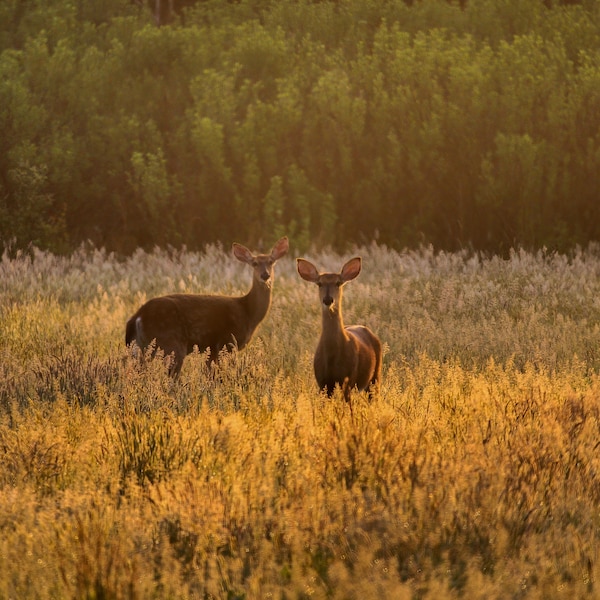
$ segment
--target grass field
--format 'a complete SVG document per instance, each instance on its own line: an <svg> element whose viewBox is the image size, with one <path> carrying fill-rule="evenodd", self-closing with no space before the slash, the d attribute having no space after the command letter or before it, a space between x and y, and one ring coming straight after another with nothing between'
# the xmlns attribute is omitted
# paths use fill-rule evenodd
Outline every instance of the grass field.
<svg viewBox="0 0 600 600"><path fill-rule="evenodd" d="M66 258L38 252L0 261L0 598L31 599L217 598L222 599L401 599L600 598L600 249L592 248L568 256L514 252L507 261L464 253L438 254L429 249L400 253L374 246L356 249L363 258L363 273L345 289L345 322L369 325L385 343L381 397L370 404L365 395L354 394L351 411L339 394L330 401L318 392L311 369L321 323L316 289L298 278L292 253L277 263L272 309L247 349L222 361L218 378L210 377L200 353L187 357L179 382L169 380L160 360L141 369L124 348L124 322L146 298L173 291L241 293L249 287L250 273L225 250L212 247L200 254L183 251L141 252L122 260L95 249L83 249ZM323 252L306 255L321 268L338 269L347 257Z"/></svg>

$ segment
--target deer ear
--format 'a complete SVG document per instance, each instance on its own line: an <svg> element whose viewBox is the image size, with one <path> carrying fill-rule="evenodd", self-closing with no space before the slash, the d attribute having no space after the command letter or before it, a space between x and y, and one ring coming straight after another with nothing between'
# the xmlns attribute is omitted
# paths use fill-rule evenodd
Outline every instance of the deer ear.
<svg viewBox="0 0 600 600"><path fill-rule="evenodd" d="M361 270L361 257L356 257L351 259L342 267L341 274L341 278L344 283L352 280L356 278L359 274Z"/></svg>
<svg viewBox="0 0 600 600"><path fill-rule="evenodd" d="M242 245L237 243L233 243L232 249L235 257L239 260L246 263L250 264L253 260L253 256L249 249Z"/></svg>
<svg viewBox="0 0 600 600"><path fill-rule="evenodd" d="M279 259L286 254L289 248L289 242L287 237L282 237L273 247L271 254L271 258L274 262Z"/></svg>
<svg viewBox="0 0 600 600"><path fill-rule="evenodd" d="M319 277L318 271L314 265L310 262L306 260L301 258L297 258L297 269L300 276L305 280L314 283L316 283Z"/></svg>

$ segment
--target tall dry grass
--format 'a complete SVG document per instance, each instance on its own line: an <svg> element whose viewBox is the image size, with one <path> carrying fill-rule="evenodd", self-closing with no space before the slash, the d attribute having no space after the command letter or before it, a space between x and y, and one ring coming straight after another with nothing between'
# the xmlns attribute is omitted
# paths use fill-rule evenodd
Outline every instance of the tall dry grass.
<svg viewBox="0 0 600 600"><path fill-rule="evenodd" d="M35 251L0 261L0 598L221 598L225 599L388 598L596 598L598 593L600 520L600 354L600 255L595 248L565 256L515 252L508 261L468 254L436 254L430 249L399 253L372 246L358 249L365 269L345 294L346 321L370 325L386 344L381 397L372 403L357 393L350 409L338 394L331 402L318 392L312 373L312 357L320 326L316 292L298 280L292 255L277 264L272 310L245 351L224 359L217 376L208 372L200 353L187 358L180 380L172 383L159 360L142 369L123 348L124 322L145 298L170 291L242 293L251 277L227 252L213 246L201 254L158 250L122 259L88 247L65 258ZM346 258L324 251L310 256L320 267L337 269Z"/></svg>

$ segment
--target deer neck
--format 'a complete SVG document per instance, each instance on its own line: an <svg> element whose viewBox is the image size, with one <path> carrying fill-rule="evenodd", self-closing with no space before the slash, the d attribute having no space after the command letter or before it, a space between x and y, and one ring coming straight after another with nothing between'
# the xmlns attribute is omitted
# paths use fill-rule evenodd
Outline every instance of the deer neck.
<svg viewBox="0 0 600 600"><path fill-rule="evenodd" d="M348 336L345 330L342 317L341 307L331 309L322 309L322 342L326 347L337 348L345 344L348 340Z"/></svg>
<svg viewBox="0 0 600 600"><path fill-rule="evenodd" d="M263 320L269 309L271 302L271 287L260 281L253 279L253 283L250 290L242 299L246 311L250 322L255 326Z"/></svg>

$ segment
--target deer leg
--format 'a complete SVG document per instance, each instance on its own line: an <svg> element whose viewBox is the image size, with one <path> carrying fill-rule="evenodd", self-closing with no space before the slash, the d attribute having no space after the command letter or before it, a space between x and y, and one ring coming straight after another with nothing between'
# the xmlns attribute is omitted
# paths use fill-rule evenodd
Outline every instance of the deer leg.
<svg viewBox="0 0 600 600"><path fill-rule="evenodd" d="M379 383L377 378L373 378L369 384L369 385L367 389L369 400L373 400L375 398L379 395Z"/></svg>
<svg viewBox="0 0 600 600"><path fill-rule="evenodd" d="M179 352L175 351L170 353L168 357L168 366L169 376L174 379L178 378L182 367L185 356L185 354L177 353Z"/></svg>
<svg viewBox="0 0 600 600"><path fill-rule="evenodd" d="M161 351L170 376L175 379L179 376L187 351L186 347L176 340L162 339L159 342L157 339L156 351L160 350Z"/></svg>

